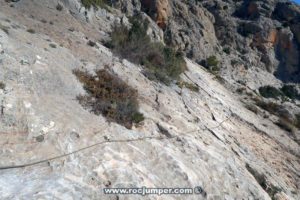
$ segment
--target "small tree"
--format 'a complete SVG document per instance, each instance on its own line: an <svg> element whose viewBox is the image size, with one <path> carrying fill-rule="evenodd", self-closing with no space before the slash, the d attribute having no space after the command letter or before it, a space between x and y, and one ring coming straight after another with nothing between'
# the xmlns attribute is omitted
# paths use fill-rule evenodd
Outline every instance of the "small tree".
<svg viewBox="0 0 300 200"><path fill-rule="evenodd" d="M218 65L219 63L219 62L216 57L217 56L211 56L207 58L206 63L207 66L211 71L216 72L214 71L218 71L220 70Z"/></svg>

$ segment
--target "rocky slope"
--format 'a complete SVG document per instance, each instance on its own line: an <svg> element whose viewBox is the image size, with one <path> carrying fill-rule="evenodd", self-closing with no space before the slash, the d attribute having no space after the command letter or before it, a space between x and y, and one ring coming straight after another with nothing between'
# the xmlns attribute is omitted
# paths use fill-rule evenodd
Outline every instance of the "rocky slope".
<svg viewBox="0 0 300 200"><path fill-rule="evenodd" d="M211 1L172 1L162 0L155 4L154 1L142 1L141 6L137 7L149 14L164 30L166 42L185 52L187 56L201 64L207 58L212 55L216 55L222 63L223 72L237 72L239 76L234 77L236 81L243 76L238 71L244 70L246 71L250 68L257 68L261 71L253 74L250 80L257 76L265 70L273 74L279 79L285 82L299 82L299 68L300 64L299 55L299 21L300 15L299 7L288 1L223 1L217 0ZM232 60L237 64L232 67ZM266 83L258 83L258 85L262 85ZM153 5L146 2L152 2Z"/></svg>
<svg viewBox="0 0 300 200"><path fill-rule="evenodd" d="M265 1L255 0L235 1L231 0L227 1L215 0L203 1L173 1L161 0L159 1L142 1L141 8L146 7L144 11L149 13L154 10L153 18L165 31L165 39L170 43L185 52L188 57L194 59L199 63L208 57L215 54L222 60L230 60L237 59L244 68L259 67L275 74L277 78L285 82L294 82L299 83L300 49L299 31L300 7L288 1L283 1L271 0ZM157 2L155 9L148 9L149 5L142 2ZM229 67L227 63L224 63L222 68Z"/></svg>
<svg viewBox="0 0 300 200"><path fill-rule="evenodd" d="M79 1L64 0L60 1L20 0L16 1L0 1L0 81L6 85L0 91L0 132L1 136L0 163L0 199L274 199L300 199L300 146L288 133L273 123L276 117L258 108L258 113L251 112L241 101L240 95L227 89L235 87L237 79L244 80L249 91L265 84L282 84L271 72L277 71L282 79L298 81L297 77L288 73L299 70L297 31L297 7L286 3L280 6L276 1L257 1L253 2L243 1L200 1L185 1L159 1L154 4L150 1L117 1L111 9L86 10ZM149 33L153 39L176 46L186 53L187 71L181 75L182 80L199 85L198 93L173 84L169 86L148 80L143 74L141 67L113 55L101 42L108 40L111 27L114 23L128 23L127 17L141 10L149 14L146 18L151 18ZM76 99L77 95L86 93L82 85L72 73L73 69L85 69L91 72L105 67L138 90L140 109L146 119L130 130L117 124L108 122L104 117L95 115L82 107ZM103 187L142 187L191 187L200 186L203 190L201 194L184 196L168 195L163 196L103 195ZM213 75L198 63L215 53L221 61L222 67L220 74L227 80L227 86L220 82L220 77ZM255 31L258 25L264 27L261 31L246 37L240 34L240 25L245 30ZM226 45L233 49L230 55L221 52ZM237 58L241 62L236 66L229 65L231 59ZM267 65L262 59L263 55L274 59ZM266 42L259 42L263 50L254 43L260 39ZM274 25L282 25L287 20L286 26L279 29ZM277 69L292 69L279 74ZM280 50L280 58L271 54ZM281 8L292 9L287 15ZM283 50L288 42L289 53ZM250 65L248 70L243 69L245 64ZM95 45L86 45L91 40ZM242 56L243 50L248 51Z"/></svg>

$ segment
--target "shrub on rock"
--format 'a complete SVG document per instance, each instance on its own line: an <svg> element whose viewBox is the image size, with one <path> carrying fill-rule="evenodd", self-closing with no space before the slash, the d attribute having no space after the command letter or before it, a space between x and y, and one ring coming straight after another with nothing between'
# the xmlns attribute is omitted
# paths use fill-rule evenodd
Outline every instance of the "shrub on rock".
<svg viewBox="0 0 300 200"><path fill-rule="evenodd" d="M259 88L259 92L263 97L268 98L272 98L277 99L282 96L283 96L282 92L278 89L272 86L264 86Z"/></svg>
<svg viewBox="0 0 300 200"><path fill-rule="evenodd" d="M144 74L151 80L157 80L162 82L168 84L173 80L177 80L182 72L186 69L186 64L182 54L169 47L163 46L163 44L156 42L152 42L150 38L147 34L147 30L148 24L146 21L139 19L139 15L130 19L132 25L130 29L124 25L118 25L114 26L111 35L111 41L107 43L107 46L112 49L114 53L134 63L143 65L145 68Z"/></svg>
<svg viewBox="0 0 300 200"><path fill-rule="evenodd" d="M122 80L115 75L110 73L105 70L100 70L96 71L96 75L92 75L86 72L78 70L72 71L77 77L82 84L87 93L86 95L81 95L77 97L81 105L82 105L86 108L92 109L90 110L97 115L101 115L101 114L109 120L123 125L128 128L131 128L133 123L138 123L144 120L143 114L139 113L138 109L139 109L137 98L137 91L129 86Z"/></svg>
<svg viewBox="0 0 300 200"><path fill-rule="evenodd" d="M106 3L107 5L107 0L81 0L81 2L84 7L89 9L90 8L93 6L96 7L103 7L101 8L105 7Z"/></svg>
<svg viewBox="0 0 300 200"><path fill-rule="evenodd" d="M295 85L284 85L281 89L281 90L285 95L291 99L296 99L300 100L300 95Z"/></svg>

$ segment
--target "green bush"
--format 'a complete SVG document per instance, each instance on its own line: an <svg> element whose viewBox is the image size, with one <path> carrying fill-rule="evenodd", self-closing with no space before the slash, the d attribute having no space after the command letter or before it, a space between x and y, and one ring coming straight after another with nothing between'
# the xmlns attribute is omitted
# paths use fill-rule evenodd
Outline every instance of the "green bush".
<svg viewBox="0 0 300 200"><path fill-rule="evenodd" d="M217 56L212 56L208 57L205 61L204 59L203 64L211 73L215 73L214 74L220 70L219 63L219 62L216 57Z"/></svg>
<svg viewBox="0 0 300 200"><path fill-rule="evenodd" d="M216 57L217 56L211 56L207 58L207 66L210 67L217 67L219 63L219 62Z"/></svg>
<svg viewBox="0 0 300 200"><path fill-rule="evenodd" d="M186 69L186 64L182 54L172 49L172 48L163 46L163 44L156 42L152 42L150 38L147 34L148 23L145 21L139 19L139 15L130 19L132 25L130 29L124 25L120 25L114 26L111 35L111 40L107 44L108 47L112 49L114 53L122 57L127 59L132 62L143 65L145 68L144 74L151 80L157 80L162 82L168 84L173 80L177 80L182 72Z"/></svg>
<svg viewBox="0 0 300 200"><path fill-rule="evenodd" d="M102 8L106 6L108 2L106 1L108 0L81 0L82 4L84 7L89 9L90 8L93 6L96 7L100 7Z"/></svg>
<svg viewBox="0 0 300 200"><path fill-rule="evenodd" d="M283 93L278 89L272 86L264 86L259 88L259 92L263 97L267 98L271 98L278 99L278 98L283 96Z"/></svg>
<svg viewBox="0 0 300 200"><path fill-rule="evenodd" d="M296 99L300 100L300 95L295 85L284 85L281 89L281 90L285 95L291 99Z"/></svg>
<svg viewBox="0 0 300 200"><path fill-rule="evenodd" d="M96 71L96 75L92 75L88 73L83 71L75 70L73 73L76 75L80 82L82 82L87 95L81 95L77 97L81 105L87 108L91 109L91 111L97 115L101 114L106 117L109 121L113 121L123 125L128 128L131 128L133 123L138 123L144 120L143 114L139 113L138 110L137 91L132 88L119 78L115 76L104 70Z"/></svg>
<svg viewBox="0 0 300 200"><path fill-rule="evenodd" d="M272 98L276 99L281 98L283 99L288 97L289 98L293 100L296 99L300 100L300 95L295 85L284 85L282 88L278 89L272 86L264 86L259 88L259 91L262 96L266 98Z"/></svg>
<svg viewBox="0 0 300 200"><path fill-rule="evenodd" d="M139 123L143 121L145 119L143 114L142 114L138 112L134 113L133 113L132 117L132 121L135 123Z"/></svg>

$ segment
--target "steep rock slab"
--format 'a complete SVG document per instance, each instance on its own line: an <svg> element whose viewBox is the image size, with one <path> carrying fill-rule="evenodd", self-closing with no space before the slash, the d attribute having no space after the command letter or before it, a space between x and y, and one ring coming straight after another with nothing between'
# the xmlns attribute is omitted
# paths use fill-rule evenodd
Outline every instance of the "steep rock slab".
<svg viewBox="0 0 300 200"><path fill-rule="evenodd" d="M63 12L56 15L52 13L56 4L50 4L51 8L43 7L39 0L20 8L9 8L4 2L0 2L0 21L11 28L8 34L1 30L0 34L1 60L1 80L6 83L7 88L0 92L1 104L5 106L4 113L1 117L1 148L0 195L2 199L74 199L78 198L97 199L121 198L128 199L140 199L140 196L105 196L101 190L106 187L130 187L134 186L163 187L191 187L200 186L204 192L200 195L186 197L186 199L212 199L237 198L271 199L276 196L287 196L291 199L299 199L299 145L293 141L280 129L267 119L258 116L246 109L236 96L221 85L214 76L192 61L187 59L188 70L181 79L198 85L200 90L196 93L173 85L169 87L150 81L142 75L140 67L113 56L110 51L98 43L93 48L86 45L88 38L96 41L101 36L96 22L94 27L84 22L78 22L70 14ZM91 72L96 69L101 69L106 65L114 73L138 90L141 109L147 120L130 130L113 123L109 123L101 116L96 116L84 109L76 100L76 96L85 92L72 72L74 68L85 69ZM53 20L56 25L37 23L41 16L47 16L47 20ZM181 199L181 196L163 196L164 199ZM67 29L70 25L75 26L76 31L72 32ZM35 35L26 31L30 28L35 29ZM148 196L144 199L156 199L156 196ZM162 126L169 134L162 134ZM6 17L11 21L6 23ZM277 190L268 188L281 188Z"/></svg>

